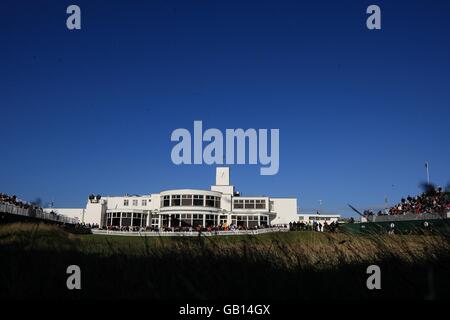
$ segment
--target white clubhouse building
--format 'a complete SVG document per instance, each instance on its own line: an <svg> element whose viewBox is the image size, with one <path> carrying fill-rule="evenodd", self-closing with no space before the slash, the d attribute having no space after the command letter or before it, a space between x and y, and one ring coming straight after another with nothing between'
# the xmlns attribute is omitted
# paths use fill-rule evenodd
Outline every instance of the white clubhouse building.
<svg viewBox="0 0 450 320"><path fill-rule="evenodd" d="M101 227L137 227L172 228L195 227L200 226L205 227L223 225L232 225L250 228L266 225L286 225L292 222L298 221L296 198L274 198L266 196L242 196L234 190L234 186L230 184L230 171L228 167L217 167L216 172L216 183L208 190L184 189L169 190L154 194L135 196L89 196L86 208L46 208L47 212L52 211L60 214L78 219L80 223L91 224L97 224Z"/></svg>

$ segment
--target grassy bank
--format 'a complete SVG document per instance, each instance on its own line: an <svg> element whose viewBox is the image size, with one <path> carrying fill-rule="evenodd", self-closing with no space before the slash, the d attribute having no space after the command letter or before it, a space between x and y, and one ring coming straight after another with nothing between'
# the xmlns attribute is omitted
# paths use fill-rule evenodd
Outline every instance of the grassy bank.
<svg viewBox="0 0 450 320"><path fill-rule="evenodd" d="M448 236L386 235L372 236L302 232L275 233L256 236L173 238L152 238L85 235L72 235L56 227L29 225L8 225L0 227L0 252L1 262L0 277L1 297L32 298L134 298L169 299L173 298L212 299L236 298L241 299L269 298L274 299L364 298L450 298L450 245ZM79 265L82 271L82 291L70 291L66 289L66 267L72 264ZM382 273L382 290L369 291L366 286L366 267L372 264L380 265Z"/></svg>

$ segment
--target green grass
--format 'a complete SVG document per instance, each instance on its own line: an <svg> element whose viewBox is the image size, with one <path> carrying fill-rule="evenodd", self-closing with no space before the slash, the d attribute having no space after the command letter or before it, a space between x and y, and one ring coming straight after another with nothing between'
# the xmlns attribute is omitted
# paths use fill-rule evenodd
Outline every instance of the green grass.
<svg viewBox="0 0 450 320"><path fill-rule="evenodd" d="M162 237L136 237L70 234L57 227L15 224L0 227L0 256L1 260L0 277L1 297L26 298L89 298L214 299L236 298L243 299L311 299L324 297L335 298L449 298L450 276L450 247L448 235L359 235L306 232L273 233L256 236L199 237L174 238ZM82 290L77 292L67 290L65 269L72 264L80 265L82 272ZM382 291L369 291L366 287L366 267L372 264L380 265L382 272Z"/></svg>

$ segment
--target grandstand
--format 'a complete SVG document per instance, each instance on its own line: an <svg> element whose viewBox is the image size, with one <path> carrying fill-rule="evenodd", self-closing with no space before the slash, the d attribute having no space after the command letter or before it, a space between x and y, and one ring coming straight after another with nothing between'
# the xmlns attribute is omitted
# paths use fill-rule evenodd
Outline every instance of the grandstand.
<svg viewBox="0 0 450 320"><path fill-rule="evenodd" d="M34 204L19 200L16 195L10 196L6 194L0 193L0 224L16 222L40 222L56 224L63 224L74 225L78 223L76 219L68 217L52 212L44 212L43 208Z"/></svg>

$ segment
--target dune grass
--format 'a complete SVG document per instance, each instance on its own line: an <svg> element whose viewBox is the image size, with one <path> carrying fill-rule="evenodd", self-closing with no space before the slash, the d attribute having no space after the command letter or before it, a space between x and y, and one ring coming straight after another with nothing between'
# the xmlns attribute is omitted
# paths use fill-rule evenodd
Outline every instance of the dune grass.
<svg viewBox="0 0 450 320"><path fill-rule="evenodd" d="M1 297L24 298L80 298L223 299L229 298L246 299L264 298L269 299L364 298L449 298L450 276L450 244L448 235L358 235L305 232L275 233L252 236L172 238L164 237L130 237L95 235L72 235L57 227L41 225L14 224L0 227L0 248L1 266L0 271ZM66 267L72 264L79 265L82 271L82 291L70 291L66 289ZM366 288L366 267L372 264L380 265L382 272L382 290L371 291Z"/></svg>

